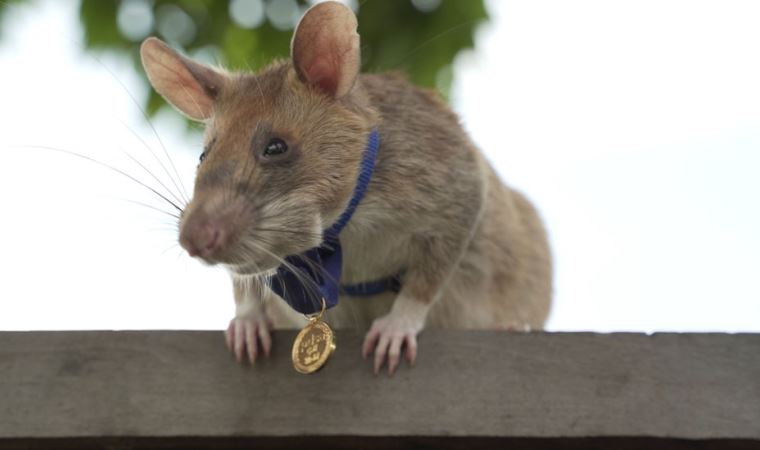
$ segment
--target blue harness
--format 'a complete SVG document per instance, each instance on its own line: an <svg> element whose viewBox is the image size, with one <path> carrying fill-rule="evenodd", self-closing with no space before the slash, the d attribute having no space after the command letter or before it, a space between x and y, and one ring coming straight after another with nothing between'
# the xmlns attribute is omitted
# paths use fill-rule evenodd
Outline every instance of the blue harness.
<svg viewBox="0 0 760 450"><path fill-rule="evenodd" d="M321 311L323 298L328 309L338 304L339 294L354 296L371 296L390 290L398 293L401 286L400 275L369 282L347 285L340 285L342 266L342 250L338 235L349 221L365 194L374 170L379 144L379 135L377 130L373 130L370 134L364 153L356 186L349 204L336 223L324 231L322 244L301 254L288 256L271 279L271 289L281 297L295 310L304 314L312 314Z"/></svg>

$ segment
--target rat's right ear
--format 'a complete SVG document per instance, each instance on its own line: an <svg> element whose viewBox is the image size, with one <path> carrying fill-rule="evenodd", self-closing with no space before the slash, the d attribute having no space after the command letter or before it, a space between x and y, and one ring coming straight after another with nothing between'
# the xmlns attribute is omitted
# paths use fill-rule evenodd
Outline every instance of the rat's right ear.
<svg viewBox="0 0 760 450"><path fill-rule="evenodd" d="M317 88L333 98L340 98L349 92L357 79L360 66L360 51L356 17L350 8L338 2L328 1L317 4L309 9L297 25L291 44L291 53L293 64L300 80Z"/></svg>
<svg viewBox="0 0 760 450"><path fill-rule="evenodd" d="M192 119L200 121L207 119L212 115L214 102L225 82L226 76L213 69L184 57L157 38L151 37L143 42L140 49L141 59L151 84L165 99L183 113Z"/></svg>

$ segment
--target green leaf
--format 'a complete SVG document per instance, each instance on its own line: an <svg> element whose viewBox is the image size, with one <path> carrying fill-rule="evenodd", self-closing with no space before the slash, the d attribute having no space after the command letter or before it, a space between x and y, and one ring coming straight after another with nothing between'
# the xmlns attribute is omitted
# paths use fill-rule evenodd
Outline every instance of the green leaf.
<svg viewBox="0 0 760 450"><path fill-rule="evenodd" d="M482 0L442 0L434 10L429 12L418 10L410 0L367 0L360 3L358 14L359 30L362 41L362 63L364 71L376 72L391 70L405 72L413 83L439 89L445 97L452 83L452 64L458 52L473 47L475 29L488 17ZM230 16L229 1L205 0L127 0L132 1L146 1L156 22L164 21L162 14L179 9L190 18L195 31L187 42L169 42L189 54L204 49L218 49L221 57L219 62L233 70L257 70L276 59L288 57L292 30L280 30L267 21L255 29L245 29L236 24ZM117 21L118 13L123 1L111 0L81 0L80 17L84 32L86 45L89 50L122 53L132 58L135 67L147 82L139 60L139 42L133 42L120 32ZM145 105L149 114L153 115L166 105L161 97L151 90ZM155 31L163 29L159 23L155 23L153 34L166 38ZM309 5L306 1L299 0L298 5L303 11ZM282 0L264 0L265 4Z"/></svg>

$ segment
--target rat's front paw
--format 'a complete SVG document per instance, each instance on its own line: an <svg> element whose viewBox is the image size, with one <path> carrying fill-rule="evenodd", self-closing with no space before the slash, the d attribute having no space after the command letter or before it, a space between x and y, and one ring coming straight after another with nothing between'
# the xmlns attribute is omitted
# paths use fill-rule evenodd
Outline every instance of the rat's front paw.
<svg viewBox="0 0 760 450"><path fill-rule="evenodd" d="M423 321L391 313L374 321L364 340L362 354L365 359L374 352L374 370L377 375L385 362L387 357L389 375L393 375L400 362L402 346L405 350L405 355L410 364L415 363L417 352L417 342L416 337L423 326Z"/></svg>
<svg viewBox="0 0 760 450"><path fill-rule="evenodd" d="M228 349L234 353L238 361L242 362L246 354L250 363L255 363L259 350L263 350L264 354L268 357L270 353L272 345L270 331L271 325L262 310L259 314L251 313L245 316L232 319L225 333L226 341Z"/></svg>

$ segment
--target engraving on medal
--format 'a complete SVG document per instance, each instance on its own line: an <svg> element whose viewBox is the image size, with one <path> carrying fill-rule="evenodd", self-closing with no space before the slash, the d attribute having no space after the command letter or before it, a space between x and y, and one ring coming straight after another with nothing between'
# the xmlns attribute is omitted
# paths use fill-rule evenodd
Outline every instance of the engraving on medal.
<svg viewBox="0 0 760 450"><path fill-rule="evenodd" d="M334 338L334 334L327 324L321 321L315 320L305 327L297 336L295 340L292 352L292 357L294 366L297 371L305 374L312 373L320 369L331 355L335 348Z"/></svg>
<svg viewBox="0 0 760 450"><path fill-rule="evenodd" d="M309 317L309 324L299 332L294 342L292 350L292 359L294 367L298 372L306 374L313 373L321 368L332 354L336 347L334 333L326 323L321 320L325 310L325 302L323 298L322 311L315 317Z"/></svg>

